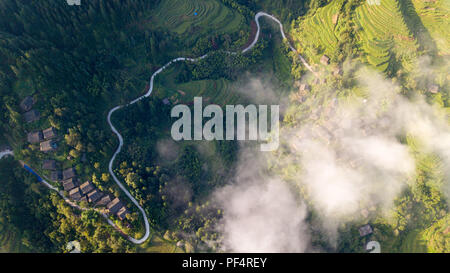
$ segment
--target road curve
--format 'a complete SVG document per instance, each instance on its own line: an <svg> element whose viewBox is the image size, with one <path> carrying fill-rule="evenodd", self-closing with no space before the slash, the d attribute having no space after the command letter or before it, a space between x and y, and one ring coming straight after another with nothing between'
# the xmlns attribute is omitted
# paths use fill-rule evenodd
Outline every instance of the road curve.
<svg viewBox="0 0 450 273"><path fill-rule="evenodd" d="M119 180L114 173L113 168L114 161L117 155L120 153L123 146L123 137L114 126L111 121L111 117L114 112L124 107L127 107L151 95L153 89L155 77L172 64L176 62L185 61L195 62L202 59L206 58L208 54L202 56L197 58L188 58L180 57L172 60L153 73L150 79L149 87L146 93L125 105L120 105L115 107L110 110L107 116L107 121L112 130L119 140L119 145L112 157L109 163L109 172L113 179L120 188L135 205L141 213L144 220L146 232L141 239L135 239L130 236L128 237L130 241L136 244L140 244L146 241L150 234L149 222L146 214L144 210ZM282 23L274 16L264 12L259 12L255 15L255 19L257 26L257 31L253 41L250 45L240 52L244 53L252 49L256 44L259 38L260 30L259 17L265 16L273 20L279 25L281 34L284 40L285 38L289 46L292 51L297 52L295 48L291 45L284 32ZM298 56L305 67L314 74L316 75L315 71L312 68L301 55L297 53ZM236 54L236 52L226 52L230 54Z"/></svg>
<svg viewBox="0 0 450 273"><path fill-rule="evenodd" d="M7 150L1 151L0 152L0 159L6 156L13 156L13 151L12 151L8 149Z"/></svg>

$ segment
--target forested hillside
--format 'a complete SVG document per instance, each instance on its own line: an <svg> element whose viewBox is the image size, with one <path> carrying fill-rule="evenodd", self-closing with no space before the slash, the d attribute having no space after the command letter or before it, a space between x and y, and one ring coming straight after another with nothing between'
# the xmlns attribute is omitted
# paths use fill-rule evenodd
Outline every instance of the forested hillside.
<svg viewBox="0 0 450 273"><path fill-rule="evenodd" d="M8 158L0 160L0 251L17 252L63 252L68 241L80 240L83 252L173 252L224 251L229 233L223 230L228 208L217 200L217 194L240 182L239 170L250 161L249 171L261 167L261 185L268 178L274 177L294 192L296 200L308 207L305 220L312 251L348 252L366 252L365 245L371 239L381 242L384 252L449 252L447 142L450 110L449 67L449 1L381 0L378 6L362 0L90 0L70 7L64 0L0 0L0 150L10 146L14 151L14 161ZM317 188L308 184L303 140L319 141L321 148L335 151L337 165L345 165L346 170L373 174L368 181L391 181L389 176L372 171L357 152L347 153L351 143L341 137L342 130L352 122L358 124L356 134L363 139L388 133L388 139L408 151L414 163L407 175L397 174L402 184L386 211L369 198L355 201L357 209L331 232L327 221L339 213L327 215L316 195ZM172 105L185 104L191 107L194 96L203 96L203 104L281 104L281 149L269 154L256 153L255 159L244 161L248 143L233 141L173 141L170 135ZM120 199L129 213L121 219L116 215L108 216L121 231L112 228L93 207L97 207L85 201L77 202L85 211L73 208L27 173L20 164L27 164L59 190L66 189L57 172L73 168L80 182L90 181L103 194ZM147 92L151 75L174 58L202 56L208 52L208 57L195 62L176 62L155 77L153 95L114 113L110 119L124 139L124 145L111 168L147 214L151 227L151 238L142 245L132 245L123 234L141 238L145 231L142 216L137 208L116 184L109 173L108 164L119 143L107 122L107 114L113 107L126 104ZM261 36L254 48L244 54L239 51L250 45L256 33L255 13L264 11L277 17L283 24L288 41L282 39L278 25L266 18L261 17ZM379 163L394 173L405 163L400 160ZM367 223L373 228L373 234L363 237L357 229ZM360 115L353 119L339 113L357 108ZM391 187L377 184L375 193L368 191L376 200L381 189ZM298 53L314 68L312 74L300 60ZM418 120L417 126L402 127L414 118ZM322 164L316 173L327 174L323 169L331 164ZM289 51L288 40L298 52ZM50 161L55 162L53 167L43 166ZM313 156L327 154L314 151Z"/></svg>

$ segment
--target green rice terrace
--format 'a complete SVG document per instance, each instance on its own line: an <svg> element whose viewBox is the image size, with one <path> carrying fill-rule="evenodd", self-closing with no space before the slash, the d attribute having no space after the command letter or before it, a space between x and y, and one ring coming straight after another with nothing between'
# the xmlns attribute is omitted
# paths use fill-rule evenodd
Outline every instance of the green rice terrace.
<svg viewBox="0 0 450 273"><path fill-rule="evenodd" d="M244 17L240 14L226 7L218 1L196 0L176 0L172 1L162 1L152 13L151 18L152 23L165 30L176 33L180 35L193 35L204 34L211 31L217 33L226 33L237 32L246 27Z"/></svg>
<svg viewBox="0 0 450 273"><path fill-rule="evenodd" d="M417 49L417 42L405 23L397 0L383 0L380 5L371 5L364 3L356 9L356 24L358 27L358 33L361 39L362 47L368 63L376 67L381 71L386 71L392 62L392 58L401 62L405 69L410 69Z"/></svg>

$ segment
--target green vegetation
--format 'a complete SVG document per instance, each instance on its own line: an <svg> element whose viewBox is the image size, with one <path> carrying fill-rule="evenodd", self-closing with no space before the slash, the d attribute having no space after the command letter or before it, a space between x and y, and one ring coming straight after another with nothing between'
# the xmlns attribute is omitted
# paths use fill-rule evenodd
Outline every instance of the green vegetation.
<svg viewBox="0 0 450 273"><path fill-rule="evenodd" d="M66 244L75 240L79 242L82 252L126 252L131 250L131 244L110 226L104 222L99 214L93 211L80 212L73 209L54 193L49 193L45 187L37 183L35 177L25 171L17 162L10 158L0 160L0 171L2 178L0 185L0 252L67 252Z"/></svg>
<svg viewBox="0 0 450 273"><path fill-rule="evenodd" d="M226 7L219 1L193 0L176 0L172 1L162 1L152 13L148 24L152 24L152 27L162 28L166 31L174 32L183 36L200 36L209 33L231 33L238 32L244 29L248 28L243 16L238 12L231 10Z"/></svg>
<svg viewBox="0 0 450 273"><path fill-rule="evenodd" d="M198 57L208 52L208 57L196 62L177 62L156 77L152 96L115 112L111 120L126 142L115 162L114 171L144 209L151 223L152 238L141 246L133 246L93 210L79 211L68 206L59 196L40 185L14 161L7 159L0 161L0 252L65 252L66 242L80 240L83 252L171 252L216 251L221 237L215 226L222 217L222 208L209 201L210 194L230 181L235 171L240 146L234 141L195 142L191 141L175 142L170 139L170 108L177 104L191 104L195 96L203 96L203 104L245 104L252 100L239 90L253 77L259 77L274 89L275 96L282 100L296 87L295 82L300 79L312 85L311 90L302 95L302 104L292 91L290 107L283 115L283 127L295 127L313 116L315 109L332 109L335 96L341 105L351 104L368 95L356 84L358 80L351 66L368 65L383 73L401 86L400 92L407 98L424 93L428 103L447 110L450 105L448 82L449 26L449 1L381 0L379 7L360 0L271 1L267 0L153 0L88 1L79 6L69 6L63 1L36 1L2 0L0 6L0 147L8 143L14 150L16 159L27 163L45 177L51 173L41 167L44 159L55 159L60 169L74 166L80 179L92 181L97 188L123 200L131 214L124 222L111 218L124 232L134 237L142 236L144 229L139 212L112 180L108 171L108 162L119 143L106 122L107 112L116 105L125 104L148 91L149 75L176 57ZM337 249L328 242L324 235L315 230L312 235L312 242L326 250L346 252L365 252L364 245L370 238L383 244L383 252L449 252L448 206L441 190L445 180L441 158L424 150L414 136L401 136L417 158L416 174L409 185L395 201L392 219L377 216L371 219L375 234L360 239L357 227L363 222L354 220L339 228ZM319 85L282 40L277 25L261 18L261 39L252 50L244 54L228 54L248 45L256 29L252 19L260 9L275 15L283 22L289 40L326 81ZM39 152L39 144L28 144L26 133L51 127L58 131L56 151L45 153ZM40 120L25 124L19 104L28 95L37 100L33 107L40 112ZM290 180L300 167L291 165L281 167L282 176ZM327 116L321 111L316 118L315 126L324 126ZM425 76L420 68L428 55L426 67L438 72ZM314 226L319 217L313 209L307 220ZM324 53L330 57L331 65L318 64ZM332 69L345 66L344 75L332 75ZM439 86L439 93L428 93L431 84Z"/></svg>

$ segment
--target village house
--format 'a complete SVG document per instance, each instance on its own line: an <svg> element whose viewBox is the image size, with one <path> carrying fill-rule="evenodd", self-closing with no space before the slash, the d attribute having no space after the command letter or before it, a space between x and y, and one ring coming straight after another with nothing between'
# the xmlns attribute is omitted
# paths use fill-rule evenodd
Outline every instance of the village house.
<svg viewBox="0 0 450 273"><path fill-rule="evenodd" d="M105 206L112 201L111 197L108 195L106 195L100 199L97 203L97 205L101 206Z"/></svg>
<svg viewBox="0 0 450 273"><path fill-rule="evenodd" d="M128 213L127 209L124 207L123 207L118 211L117 215L119 219L123 221L125 218L126 220L126 216Z"/></svg>
<svg viewBox="0 0 450 273"><path fill-rule="evenodd" d="M35 101L34 100L31 96L28 96L24 98L20 104L21 109L26 112L31 110L33 105L34 105Z"/></svg>
<svg viewBox="0 0 450 273"><path fill-rule="evenodd" d="M80 188L75 188L71 190L70 189L69 195L71 199L77 201L81 199L82 197L82 195L79 189Z"/></svg>
<svg viewBox="0 0 450 273"><path fill-rule="evenodd" d="M67 180L64 180L63 182L63 186L65 191L69 191L78 186L78 183L76 178L71 178Z"/></svg>
<svg viewBox="0 0 450 273"><path fill-rule="evenodd" d="M121 201L117 198L113 199L111 202L107 204L107 207L108 213L112 214L116 214L120 209L123 205Z"/></svg>
<svg viewBox="0 0 450 273"><path fill-rule="evenodd" d="M342 69L339 65L338 67L336 67L333 69L333 73L332 73L334 77L341 76L343 73Z"/></svg>
<svg viewBox="0 0 450 273"><path fill-rule="evenodd" d="M439 92L439 86L434 84L430 86L428 90L429 92L435 94Z"/></svg>
<svg viewBox="0 0 450 273"><path fill-rule="evenodd" d="M53 127L49 127L51 128L48 128L44 130L43 131L43 135L46 140L55 138L56 136L56 131Z"/></svg>
<svg viewBox="0 0 450 273"><path fill-rule="evenodd" d="M84 183L80 186L80 189L84 195L88 194L90 192L95 189L94 185L90 182L88 181Z"/></svg>
<svg viewBox="0 0 450 273"><path fill-rule="evenodd" d="M76 173L74 168L70 168L63 171L63 180L66 180L72 178L76 176Z"/></svg>
<svg viewBox="0 0 450 273"><path fill-rule="evenodd" d="M101 192L99 192L99 191L95 189L87 195L88 199L88 201L92 203L96 203L102 196Z"/></svg>
<svg viewBox="0 0 450 273"><path fill-rule="evenodd" d="M24 120L28 123L30 123L39 120L40 116L39 112L36 110L31 110L23 114Z"/></svg>
<svg viewBox="0 0 450 273"><path fill-rule="evenodd" d="M62 180L62 172L58 170L56 171L52 171L50 175L50 179L53 181L54 181L58 182Z"/></svg>
<svg viewBox="0 0 450 273"><path fill-rule="evenodd" d="M43 135L41 131L36 131L28 133L27 138L28 142L33 144L38 143L44 140Z"/></svg>
<svg viewBox="0 0 450 273"><path fill-rule="evenodd" d="M56 142L52 140L48 140L40 143L40 150L43 152L49 152L53 151L57 148L57 144Z"/></svg>
<svg viewBox="0 0 450 273"><path fill-rule="evenodd" d="M299 91L310 91L311 89L311 87L307 84L301 84L299 88Z"/></svg>
<svg viewBox="0 0 450 273"><path fill-rule="evenodd" d="M361 237L363 237L373 233L373 231L372 227L368 224L366 225L365 225L359 228L359 232Z"/></svg>
<svg viewBox="0 0 450 273"><path fill-rule="evenodd" d="M330 61L330 59L327 55L323 55L320 59L320 62L325 65L328 65Z"/></svg>
<svg viewBox="0 0 450 273"><path fill-rule="evenodd" d="M54 160L44 160L43 162L42 169L47 170L56 170L56 161Z"/></svg>

